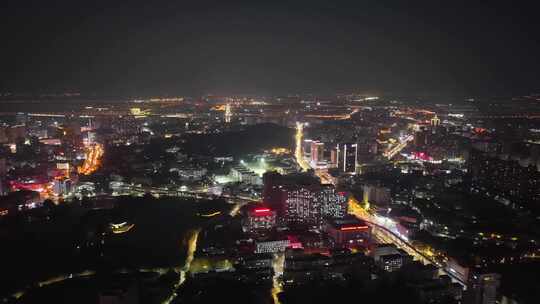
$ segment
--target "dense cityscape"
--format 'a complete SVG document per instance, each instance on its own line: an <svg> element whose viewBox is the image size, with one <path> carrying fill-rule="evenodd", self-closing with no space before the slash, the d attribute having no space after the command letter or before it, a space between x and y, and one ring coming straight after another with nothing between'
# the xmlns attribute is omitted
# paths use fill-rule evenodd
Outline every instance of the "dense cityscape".
<svg viewBox="0 0 540 304"><path fill-rule="evenodd" d="M47 109L30 109L18 96L4 96L4 102L17 112L3 112L0 132L2 191L0 205L3 251L9 263L3 267L2 298L5 303L33 303L38 299L56 299L58 293L79 303L202 303L226 299L262 303L295 303L304 299L314 303L358 295L388 303L406 297L417 303L533 303L538 293L529 291L538 283L540 172L539 96L513 97L522 108L508 107L508 99L467 98L446 104L406 97L353 94L330 96L295 95L274 97L248 96L159 97L110 101L70 95L38 98L48 99ZM386 288L394 288L393 294L383 294Z"/></svg>
<svg viewBox="0 0 540 304"><path fill-rule="evenodd" d="M249 1L245 0L149 1L0 0L0 194L0 304L345 304L540 304L540 39L540 1L435 1L337 0Z"/></svg>

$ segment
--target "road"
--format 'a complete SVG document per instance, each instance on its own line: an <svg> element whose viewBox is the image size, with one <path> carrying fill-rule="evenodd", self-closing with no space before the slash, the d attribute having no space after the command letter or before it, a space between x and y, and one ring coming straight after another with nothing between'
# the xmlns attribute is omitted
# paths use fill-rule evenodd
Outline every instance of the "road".
<svg viewBox="0 0 540 304"><path fill-rule="evenodd" d="M93 173L100 167L102 158L104 153L103 145L99 144L93 144L86 149L85 154L85 160L82 165L78 169L79 174L88 175Z"/></svg>
<svg viewBox="0 0 540 304"><path fill-rule="evenodd" d="M296 125L296 129L295 140L296 144L295 153L295 157L298 164L304 171L311 169L310 165L306 162L303 156L302 146L303 136L303 123L297 122Z"/></svg>
<svg viewBox="0 0 540 304"><path fill-rule="evenodd" d="M394 231L377 223L377 219L371 214L361 207L359 202L352 196L349 200L349 213L366 222L372 227L372 235L377 243L388 244L393 244L397 247L402 249L417 260L425 264L432 264L439 268L439 272L450 276L455 281L459 283L463 286L467 285L454 275L444 269L444 267L416 248L407 240L402 236L398 235L397 231ZM296 143L295 156L298 164L303 170L307 170L311 168L304 158L302 150L303 124L297 122L296 135L295 134ZM409 134L402 142L387 152L386 151L384 156L391 159L411 142L414 137ZM335 185L334 179L330 177L326 171L316 170L316 174L321 178L321 182Z"/></svg>
<svg viewBox="0 0 540 304"><path fill-rule="evenodd" d="M273 258L272 265L274 273L272 282L272 286L271 293L274 303L275 304L282 304L279 300L279 293L283 291L281 277L283 275L284 269L285 256L284 253L274 253Z"/></svg>
<svg viewBox="0 0 540 304"><path fill-rule="evenodd" d="M322 184L331 184L335 186L336 184L336 179L329 174L327 170L322 170L318 169L320 170L315 170L315 174L320 178Z"/></svg>
<svg viewBox="0 0 540 304"><path fill-rule="evenodd" d="M359 202L352 196L349 200L349 213L364 221L372 227L372 236L377 243L386 244L393 244L397 247L405 251L415 259L425 264L430 264L434 265L438 268L440 273L450 276L454 281L460 283L464 288L467 284L453 274L445 270L442 264L435 261L425 253L416 248L407 240L402 236L398 235L398 233L382 225L377 223L378 221L374 216L361 207Z"/></svg>
<svg viewBox="0 0 540 304"><path fill-rule="evenodd" d="M170 296L166 300L161 303L163 304L169 304L178 296L177 289L184 283L186 279L186 275L189 271L196 251L198 238L201 229L194 229L189 231L185 239L187 247L187 254L185 262L183 267L177 270L178 276L178 280L174 287Z"/></svg>
<svg viewBox="0 0 540 304"><path fill-rule="evenodd" d="M383 153L383 156L390 160L391 159L407 146L409 142L410 142L415 138L411 135L408 135L404 140L400 141L400 143L388 150Z"/></svg>

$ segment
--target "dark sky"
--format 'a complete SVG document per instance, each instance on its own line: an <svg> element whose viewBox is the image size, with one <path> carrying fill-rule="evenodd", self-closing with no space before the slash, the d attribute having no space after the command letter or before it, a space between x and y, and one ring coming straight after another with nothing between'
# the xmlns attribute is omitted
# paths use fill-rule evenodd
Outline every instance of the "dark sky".
<svg viewBox="0 0 540 304"><path fill-rule="evenodd" d="M416 93L427 92L479 94L540 92L540 12L534 2L510 1L331 1L204 1L138 1L1 0L0 5L0 91L43 92L78 90L84 93L111 94L228 94L232 93L269 94L316 92L321 93L367 90Z"/></svg>

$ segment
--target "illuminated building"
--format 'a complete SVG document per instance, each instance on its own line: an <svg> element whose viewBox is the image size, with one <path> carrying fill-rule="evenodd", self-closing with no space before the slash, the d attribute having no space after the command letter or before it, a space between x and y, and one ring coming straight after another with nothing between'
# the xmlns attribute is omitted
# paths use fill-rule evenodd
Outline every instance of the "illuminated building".
<svg viewBox="0 0 540 304"><path fill-rule="evenodd" d="M384 271L392 272L400 269L403 265L407 264L412 261L412 257L410 256L402 250L397 248L393 245L381 245L371 250L371 255L374 259L376 264L380 266Z"/></svg>
<svg viewBox="0 0 540 304"><path fill-rule="evenodd" d="M358 160L358 145L350 143L343 143L337 145L337 166L339 171L345 173L355 173Z"/></svg>
<svg viewBox="0 0 540 304"><path fill-rule="evenodd" d="M284 252L289 245L289 240L287 239L281 239L277 240L264 240L256 241L255 244L255 253L271 253Z"/></svg>
<svg viewBox="0 0 540 304"><path fill-rule="evenodd" d="M441 121L436 114L430 121L431 125L431 126L436 127L440 125Z"/></svg>
<svg viewBox="0 0 540 304"><path fill-rule="evenodd" d="M72 183L70 179L55 179L53 183L53 193L58 196L63 195L67 195L71 193L72 191Z"/></svg>
<svg viewBox="0 0 540 304"><path fill-rule="evenodd" d="M290 187L285 190L285 210L284 217L287 222L293 224L300 224L320 226L324 218L341 218L345 216L347 212L347 200L345 194L336 192L334 187L330 185L315 185L311 187Z"/></svg>
<svg viewBox="0 0 540 304"><path fill-rule="evenodd" d="M267 207L257 206L257 207L248 208L246 216L243 222L243 228L244 232L248 232L252 233L269 230L275 227L276 223L276 212Z"/></svg>
<svg viewBox="0 0 540 304"><path fill-rule="evenodd" d="M315 200L319 203L321 210L321 217L338 218L344 218L347 214L347 198L346 193L342 192L337 192L333 186L329 185L323 185L315 194Z"/></svg>
<svg viewBox="0 0 540 304"><path fill-rule="evenodd" d="M379 264L382 269L386 271L391 272L395 271L401 268L403 264L403 259L402 255L398 254L388 254L390 255L386 255L380 256L379 260Z"/></svg>
<svg viewBox="0 0 540 304"><path fill-rule="evenodd" d="M299 224L316 225L320 217L319 206L315 200L313 191L306 187L290 187L285 190L284 201L284 217L287 223L292 224Z"/></svg>
<svg viewBox="0 0 540 304"><path fill-rule="evenodd" d="M232 168L231 169L230 174L233 180L244 183L255 185L262 185L263 181L262 181L261 177L254 172L244 167L240 166L236 166Z"/></svg>
<svg viewBox="0 0 540 304"><path fill-rule="evenodd" d="M325 226L325 230L328 235L332 247L339 248L350 248L367 247L370 239L370 227L364 222L354 217L347 217L343 219L327 219Z"/></svg>
<svg viewBox="0 0 540 304"><path fill-rule="evenodd" d="M305 176L300 178L294 175L288 176L283 176L275 172L269 172L264 174L263 202L278 212L280 219L289 224L295 224L320 226L325 217L338 218L345 217L347 210L347 199L345 193L338 193L332 185L321 185L318 180Z"/></svg>
<svg viewBox="0 0 540 304"><path fill-rule="evenodd" d="M13 180L9 181L9 185L12 191L24 190L35 191L41 193L45 192L49 183L48 179L37 177L33 178L28 178L17 180Z"/></svg>
<svg viewBox="0 0 540 304"><path fill-rule="evenodd" d="M239 264L245 269L260 269L271 268L272 264L273 258L271 254L261 254L253 255L255 254L251 254L249 255L242 255L239 259Z"/></svg>
<svg viewBox="0 0 540 304"><path fill-rule="evenodd" d="M311 152L310 154L311 158L311 162L313 166L317 166L318 164L324 160L324 143L317 141L312 141L311 144L311 148L310 146Z"/></svg>
<svg viewBox="0 0 540 304"><path fill-rule="evenodd" d="M179 175L178 176L181 181L199 181L203 179L206 175L207 173L207 169L202 167L192 166L186 166L184 167L173 167L169 169L169 172L175 172Z"/></svg>
<svg viewBox="0 0 540 304"><path fill-rule="evenodd" d="M483 274L472 274L468 283L467 295L465 303L470 304L493 304L497 303L497 289L499 288L501 276L495 273L487 273Z"/></svg>
<svg viewBox="0 0 540 304"><path fill-rule="evenodd" d="M330 152L330 165L333 167L337 167L338 163L338 152L337 148L332 148Z"/></svg>
<svg viewBox="0 0 540 304"><path fill-rule="evenodd" d="M227 103L225 107L225 121L226 123L230 123L231 121L232 114L231 109L231 107L229 103Z"/></svg>

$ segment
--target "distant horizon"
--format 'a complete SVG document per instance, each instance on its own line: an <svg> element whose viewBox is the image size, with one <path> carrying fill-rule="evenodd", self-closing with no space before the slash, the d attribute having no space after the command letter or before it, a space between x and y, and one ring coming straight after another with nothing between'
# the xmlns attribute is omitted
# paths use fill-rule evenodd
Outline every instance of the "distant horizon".
<svg viewBox="0 0 540 304"><path fill-rule="evenodd" d="M0 90L0 99L19 98L78 98L141 98L145 99L158 98L172 98L176 97L189 98L216 97L262 97L266 98L295 97L307 97L332 98L339 96L355 95L360 96L393 97L413 98L416 97L433 97L456 98L501 98L535 96L540 95L540 89L536 91L513 92L499 93L494 92L488 93L458 93L431 91L403 92L367 90L365 91L358 90L327 92L280 92L274 93L234 92L180 93L182 92L172 93L168 92L144 93L139 94L135 93L108 93L71 90L53 90L49 91L45 90L41 90L30 92L21 92L6 90Z"/></svg>

